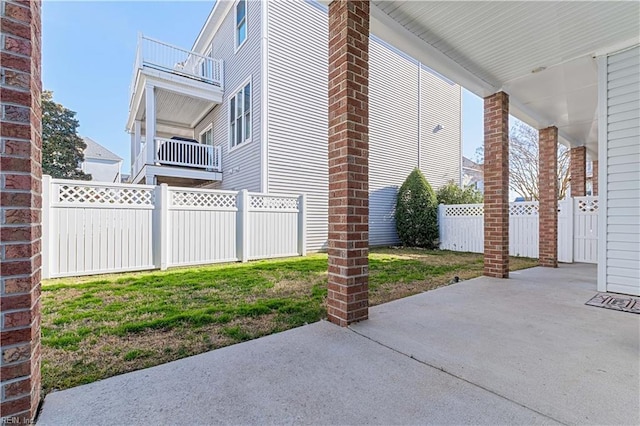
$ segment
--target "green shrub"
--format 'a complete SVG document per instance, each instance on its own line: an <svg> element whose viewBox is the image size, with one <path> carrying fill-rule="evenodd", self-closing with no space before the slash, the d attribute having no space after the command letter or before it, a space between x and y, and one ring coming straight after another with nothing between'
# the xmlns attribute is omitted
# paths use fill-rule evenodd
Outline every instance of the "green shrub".
<svg viewBox="0 0 640 426"><path fill-rule="evenodd" d="M436 193L438 204L476 204L483 203L483 194L473 186L469 186L462 188L456 184L452 179L444 186L438 189L437 193Z"/></svg>
<svg viewBox="0 0 640 426"><path fill-rule="evenodd" d="M439 236L437 214L437 200L434 191L420 170L414 169L400 188L398 192L395 216L397 233L404 246L415 247L433 248L437 247L437 241Z"/></svg>

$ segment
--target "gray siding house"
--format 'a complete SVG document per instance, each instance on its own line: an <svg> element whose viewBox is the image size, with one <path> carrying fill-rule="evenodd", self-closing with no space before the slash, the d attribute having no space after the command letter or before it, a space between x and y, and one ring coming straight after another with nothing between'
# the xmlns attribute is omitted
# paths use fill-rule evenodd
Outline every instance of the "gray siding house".
<svg viewBox="0 0 640 426"><path fill-rule="evenodd" d="M310 0L266 1L236 0L217 2L190 51L141 37L132 86L130 115L127 127L132 136L132 181L235 190L245 189L268 193L307 193L307 242L309 250L322 250L327 244L328 183L327 136L328 21L326 7ZM461 87L445 79L407 55L372 37L370 48L370 245L385 245L398 243L393 215L397 189L413 168L420 168L435 189L450 180L461 182Z"/></svg>

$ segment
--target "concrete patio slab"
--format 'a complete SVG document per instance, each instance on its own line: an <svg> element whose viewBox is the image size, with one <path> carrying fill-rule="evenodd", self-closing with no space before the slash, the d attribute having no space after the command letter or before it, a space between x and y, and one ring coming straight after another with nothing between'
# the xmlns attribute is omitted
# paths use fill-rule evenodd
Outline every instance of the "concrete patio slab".
<svg viewBox="0 0 640 426"><path fill-rule="evenodd" d="M512 274L511 280L475 279L372 308L371 319L346 329L321 322L140 371L48 395L37 423L42 425L103 424L276 424L546 424L551 423L638 424L640 318L636 315L583 305L595 292L595 268L587 265L564 265L558 270L537 268Z"/></svg>
<svg viewBox="0 0 640 426"><path fill-rule="evenodd" d="M382 305L373 308L369 320L352 326L354 331L384 345L547 415L563 423L574 424L640 424L640 316L583 305L596 294L596 265L572 264L555 269L535 268L512 273L509 280L496 280L483 277Z"/></svg>
<svg viewBox="0 0 640 426"><path fill-rule="evenodd" d="M452 424L492 423L551 424L555 422L522 406L411 359L354 333L323 321L311 325L166 364L48 395L38 421L38 425L191 424L411 424L421 423Z"/></svg>

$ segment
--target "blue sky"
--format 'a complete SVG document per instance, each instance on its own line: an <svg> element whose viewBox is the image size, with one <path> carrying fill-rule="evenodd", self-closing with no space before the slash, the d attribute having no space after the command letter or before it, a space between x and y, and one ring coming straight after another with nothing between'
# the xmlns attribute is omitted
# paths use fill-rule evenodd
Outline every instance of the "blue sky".
<svg viewBox="0 0 640 426"><path fill-rule="evenodd" d="M162 2L140 1L135 2L115 1L104 2L86 1L45 1L43 5L43 89L54 91L55 101L76 112L80 123L79 134L88 136L124 158L123 172L127 173L129 169L130 137L124 130L128 112L129 96L129 85L131 81L138 32L184 48L190 49L213 5L210 1L171 1ZM463 132L464 155L474 160L476 147L481 146L483 137L482 100L469 92L463 91Z"/></svg>

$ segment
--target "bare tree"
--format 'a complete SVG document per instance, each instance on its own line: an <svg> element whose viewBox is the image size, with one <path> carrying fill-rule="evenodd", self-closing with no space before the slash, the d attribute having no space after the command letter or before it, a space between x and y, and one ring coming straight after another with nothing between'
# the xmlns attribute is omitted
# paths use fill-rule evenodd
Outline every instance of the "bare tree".
<svg viewBox="0 0 640 426"><path fill-rule="evenodd" d="M526 200L538 200L538 176L539 172L538 155L538 131L519 120L514 120L513 124L510 129L509 170L510 178L509 183L510 189ZM569 150L563 145L558 145L558 199L564 199L569 185ZM483 148L478 148L476 152L479 161L483 163L484 157Z"/></svg>

